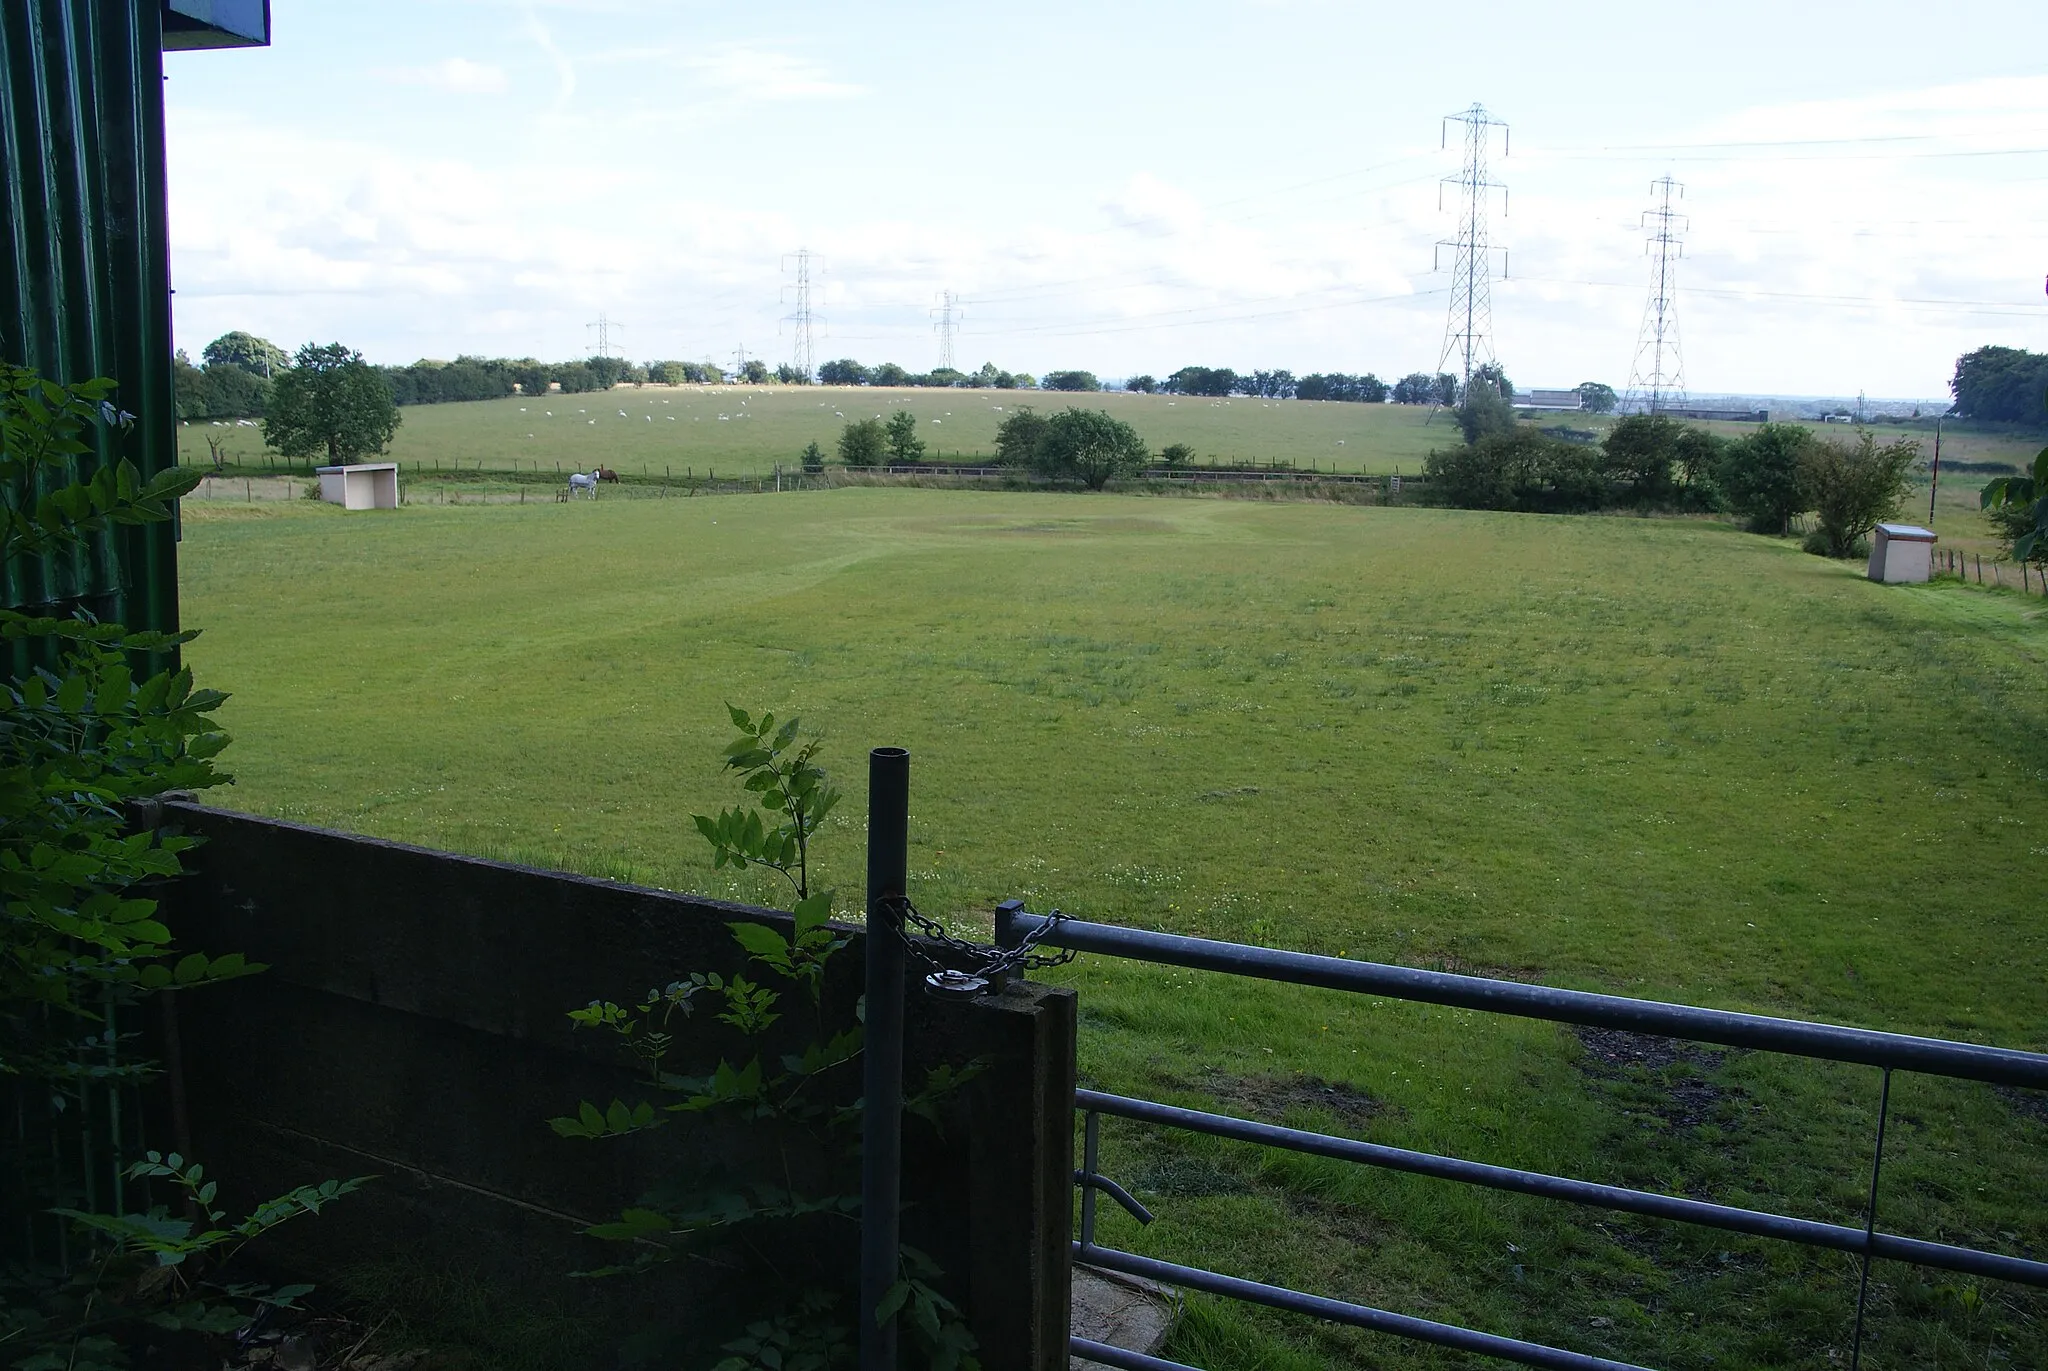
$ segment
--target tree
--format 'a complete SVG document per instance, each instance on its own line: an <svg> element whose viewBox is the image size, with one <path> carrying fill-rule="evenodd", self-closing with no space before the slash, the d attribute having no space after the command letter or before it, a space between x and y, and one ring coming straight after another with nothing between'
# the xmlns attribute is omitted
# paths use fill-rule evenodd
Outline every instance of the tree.
<svg viewBox="0 0 2048 1371"><path fill-rule="evenodd" d="M818 370L820 384L837 385L861 385L869 383L868 369L849 357L823 363Z"/></svg>
<svg viewBox="0 0 2048 1371"><path fill-rule="evenodd" d="M969 379L969 383L977 387L999 389L1015 389L1019 380L1012 373L998 369L991 363L986 363Z"/></svg>
<svg viewBox="0 0 2048 1371"><path fill-rule="evenodd" d="M1389 386L1371 373L1353 376L1340 373L1306 375L1291 384L1292 397L1307 401L1339 401L1384 404L1389 396ZM1418 378L1426 383L1428 378Z"/></svg>
<svg viewBox="0 0 2048 1371"><path fill-rule="evenodd" d="M996 460L999 465L1024 467L1033 464L1040 441L1044 435L1048 420L1026 405L1015 410L998 425L996 436Z"/></svg>
<svg viewBox="0 0 2048 1371"><path fill-rule="evenodd" d="M1958 358L1950 387L1955 399L1954 413L1965 418L2028 424L2037 427L2048 425L2048 355L2008 347L1986 346Z"/></svg>
<svg viewBox="0 0 2048 1371"><path fill-rule="evenodd" d="M1073 392L1096 392L1102 389L1099 379L1091 372L1080 370L1059 370L1047 374L1041 381L1041 388L1050 391Z"/></svg>
<svg viewBox="0 0 2048 1371"><path fill-rule="evenodd" d="M287 457L310 458L324 452L329 465L349 464L384 450L401 421L386 379L357 352L337 343L324 346L309 343L297 350L293 366L273 379L263 425L266 443Z"/></svg>
<svg viewBox="0 0 2048 1371"><path fill-rule="evenodd" d="M1628 486L1637 504L1667 502L1674 489L1673 471L1684 426L1666 415L1638 414L1625 417L1610 430L1602 445L1606 453L1608 477Z"/></svg>
<svg viewBox="0 0 2048 1371"><path fill-rule="evenodd" d="M1142 374L1125 379L1124 386L1125 391L1140 393L1155 393L1158 388L1158 381L1149 374Z"/></svg>
<svg viewBox="0 0 2048 1371"><path fill-rule="evenodd" d="M1919 455L1918 441L1901 438L1879 448L1872 433L1865 430L1854 445L1838 440L1815 441L1802 455L1801 476L1807 505L1814 510L1818 527L1812 540L1813 549L1833 557L1855 556L1855 546L1876 524L1894 513L1908 490L1908 474Z"/></svg>
<svg viewBox="0 0 2048 1371"><path fill-rule="evenodd" d="M1433 380L1433 403L1443 407L1451 407L1456 403L1459 393L1459 383L1457 377L1449 373L1438 373Z"/></svg>
<svg viewBox="0 0 2048 1371"><path fill-rule="evenodd" d="M1811 431L1799 424L1765 424L1726 446L1720 453L1713 478L1729 508L1742 517L1752 531L1782 535L1790 531L1791 521L1808 507L1801 474L1804 457L1815 439Z"/></svg>
<svg viewBox="0 0 2048 1371"><path fill-rule="evenodd" d="M1434 404L1436 393L1435 379L1424 373L1412 373L1398 380L1392 387L1391 396L1394 403L1408 405Z"/></svg>
<svg viewBox="0 0 2048 1371"><path fill-rule="evenodd" d="M267 340L244 331L232 331L222 335L206 345L202 352L202 359L207 367L229 366L238 368L250 374L268 379L290 366L290 358L283 350Z"/></svg>
<svg viewBox="0 0 2048 1371"><path fill-rule="evenodd" d="M1517 391L1498 362L1488 362L1473 370L1467 390L1476 387L1484 387L1492 390L1504 400L1512 401Z"/></svg>
<svg viewBox="0 0 2048 1371"><path fill-rule="evenodd" d="M1191 464L1195 454L1191 446L1184 443L1176 443L1165 446L1159 453L1160 461L1168 467L1179 468Z"/></svg>
<svg viewBox="0 0 2048 1371"><path fill-rule="evenodd" d="M222 419L261 416L264 412L270 384L260 376L232 364L219 364L203 369L193 366L182 349L173 358L173 401L175 415L181 419Z"/></svg>
<svg viewBox="0 0 2048 1371"><path fill-rule="evenodd" d="M1508 400L1492 387L1479 385L1475 374L1475 381L1456 410L1457 421L1468 445L1477 443L1481 438L1513 432L1516 426L1514 411Z"/></svg>
<svg viewBox="0 0 2048 1371"><path fill-rule="evenodd" d="M791 364L784 363L778 365L775 371L775 378L778 383L785 384L802 385L810 383L810 377Z"/></svg>
<svg viewBox="0 0 2048 1371"><path fill-rule="evenodd" d="M809 442L799 455L803 472L814 474L822 472L825 460L823 451L818 443L814 440Z"/></svg>
<svg viewBox="0 0 2048 1371"><path fill-rule="evenodd" d="M1283 399L1296 397L1298 383L1290 370L1259 370L1248 376L1237 376L1235 383L1237 393L1268 399Z"/></svg>
<svg viewBox="0 0 2048 1371"><path fill-rule="evenodd" d="M588 393L600 389L598 374L585 362L570 362L552 368L552 378L562 394Z"/></svg>
<svg viewBox="0 0 2048 1371"><path fill-rule="evenodd" d="M868 374L868 384L875 386L900 387L909 383L910 376L907 370L898 364L890 362L877 365Z"/></svg>
<svg viewBox="0 0 2048 1371"><path fill-rule="evenodd" d="M892 464L916 464L926 450L925 442L918 436L918 422L916 416L907 409L900 409L888 419L885 429L886 439Z"/></svg>
<svg viewBox="0 0 2048 1371"><path fill-rule="evenodd" d="M1579 397L1585 412L1604 414L1613 413L1618 403L1618 395L1612 387L1602 383L1588 381L1580 383L1574 390Z"/></svg>
<svg viewBox="0 0 2048 1371"><path fill-rule="evenodd" d="M1237 376L1233 369L1190 366L1178 370L1161 383L1161 390L1170 393L1194 396L1225 397L1233 393L1237 382Z"/></svg>
<svg viewBox="0 0 2048 1371"><path fill-rule="evenodd" d="M536 360L515 365L512 371L512 378L522 394L529 397L543 396L549 392L551 380L548 368ZM672 379L665 375L662 379L671 384L682 378L677 372ZM675 367L675 363L658 364L663 367Z"/></svg>
<svg viewBox="0 0 2048 1371"><path fill-rule="evenodd" d="M594 390L608 390L625 378L628 365L624 359L603 355L589 357L584 364L594 381Z"/></svg>
<svg viewBox="0 0 2048 1371"><path fill-rule="evenodd" d="M1475 442L1445 450L1433 450L1426 459L1425 472L1430 498L1458 507L1536 512L1577 512L1600 508L1609 498L1609 486L1602 472L1599 452L1589 445L1561 442L1529 426L1515 426L1509 431L1484 434Z"/></svg>
<svg viewBox="0 0 2048 1371"><path fill-rule="evenodd" d="M745 361L740 370L740 379L747 384L758 385L765 384L769 379L771 374L765 362L757 358Z"/></svg>
<svg viewBox="0 0 2048 1371"><path fill-rule="evenodd" d="M1703 428L1685 424L1681 429L1673 446L1673 455L1679 483L1678 497L1683 505L1705 511L1723 508L1723 498L1716 479L1722 451L1727 445L1726 441Z"/></svg>
<svg viewBox="0 0 2048 1371"><path fill-rule="evenodd" d="M850 467L877 467L883 464L887 449L887 440L881 423L874 419L862 419L846 423L837 442L837 453L842 463Z"/></svg>
<svg viewBox="0 0 2048 1371"><path fill-rule="evenodd" d="M1055 479L1076 479L1095 491L1102 489L1111 478L1142 472L1148 457L1144 443L1130 426L1102 411L1070 408L1048 418L1034 453L1033 466L1042 473Z"/></svg>

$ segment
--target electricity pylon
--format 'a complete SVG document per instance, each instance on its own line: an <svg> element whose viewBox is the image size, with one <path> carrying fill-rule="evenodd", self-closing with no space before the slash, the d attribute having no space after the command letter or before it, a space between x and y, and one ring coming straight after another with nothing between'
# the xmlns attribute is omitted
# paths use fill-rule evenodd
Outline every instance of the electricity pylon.
<svg viewBox="0 0 2048 1371"><path fill-rule="evenodd" d="M597 330L597 356L608 357L610 353L610 335L612 330L624 329L624 325L615 321L611 321L602 310L596 320L586 325L586 330L593 329Z"/></svg>
<svg viewBox="0 0 2048 1371"><path fill-rule="evenodd" d="M940 353L939 368L945 370L956 370L954 340L959 317L957 298L950 289L940 293L941 304L930 312L937 316L934 326L940 340Z"/></svg>
<svg viewBox="0 0 2048 1371"><path fill-rule="evenodd" d="M1503 214L1506 210L1506 186L1488 178L1490 130L1495 127L1503 129L1503 157L1508 153L1508 127L1475 102L1471 108L1443 119L1443 142L1447 145L1449 123L1463 124L1463 164L1459 176L1443 178L1439 196L1441 209L1443 187L1456 186L1461 204L1458 238L1437 243L1436 262L1439 267L1443 248L1454 248L1453 278L1444 340L1437 371L1442 375L1455 357L1459 361L1461 384L1468 385L1477 366L1496 361L1493 349L1490 288L1493 247L1488 232L1488 200L1492 189L1503 190ZM1505 249L1502 253L1502 275L1506 272Z"/></svg>
<svg viewBox="0 0 2048 1371"><path fill-rule="evenodd" d="M805 381L814 379L815 361L813 327L815 319L811 301L811 267L812 255L807 248L801 248L794 253L785 255L782 268L787 272L792 257L795 261L796 279L794 285L794 311L784 319L793 324L794 340L793 365ZM785 286L785 295L793 288Z"/></svg>
<svg viewBox="0 0 2048 1371"><path fill-rule="evenodd" d="M1642 223L1647 232L1645 252L1655 257L1649 294L1622 408L1625 413L1639 409L1655 414L1674 402L1683 407L1686 399L1677 315L1675 264L1683 256L1683 235L1689 228L1689 219L1673 210L1673 198L1683 198L1684 187L1667 175L1652 183L1652 192L1660 197L1658 205L1643 212Z"/></svg>

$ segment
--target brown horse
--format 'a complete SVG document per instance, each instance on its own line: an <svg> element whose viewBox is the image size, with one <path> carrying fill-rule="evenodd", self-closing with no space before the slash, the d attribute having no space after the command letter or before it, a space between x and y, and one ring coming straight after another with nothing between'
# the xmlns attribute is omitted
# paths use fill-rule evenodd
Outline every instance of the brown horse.
<svg viewBox="0 0 2048 1371"><path fill-rule="evenodd" d="M613 469L599 465L592 473L598 481L610 483L617 483L621 480L619 474Z"/></svg>

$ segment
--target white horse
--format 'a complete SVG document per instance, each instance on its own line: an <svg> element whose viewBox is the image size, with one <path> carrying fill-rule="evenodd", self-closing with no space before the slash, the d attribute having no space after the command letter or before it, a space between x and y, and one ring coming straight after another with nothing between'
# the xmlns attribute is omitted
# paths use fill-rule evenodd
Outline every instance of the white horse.
<svg viewBox="0 0 2048 1371"><path fill-rule="evenodd" d="M597 494L598 478L595 473L576 472L570 475L568 481L568 489L571 496L581 493L587 493L594 498Z"/></svg>

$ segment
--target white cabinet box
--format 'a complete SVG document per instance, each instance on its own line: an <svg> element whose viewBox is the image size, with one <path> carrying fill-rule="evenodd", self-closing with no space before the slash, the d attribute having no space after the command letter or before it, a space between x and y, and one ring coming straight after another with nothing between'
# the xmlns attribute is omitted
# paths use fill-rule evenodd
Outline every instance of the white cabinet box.
<svg viewBox="0 0 2048 1371"><path fill-rule="evenodd" d="M1930 579L1932 548L1938 537L1932 531L1913 525L1879 523L1873 532L1871 553L1867 573L1869 579L1885 583L1926 582Z"/></svg>
<svg viewBox="0 0 2048 1371"><path fill-rule="evenodd" d="M339 504L349 510L394 509L400 505L396 463L376 463L316 468L322 501Z"/></svg>

